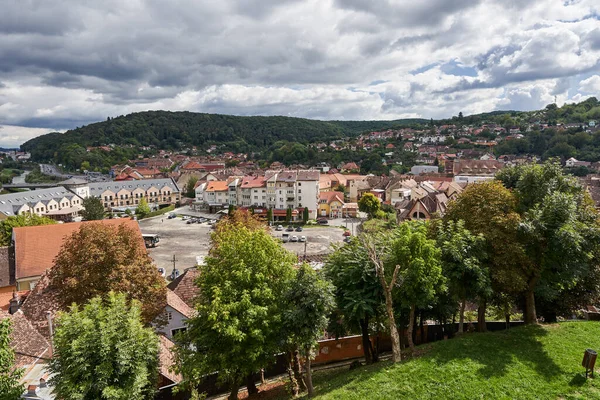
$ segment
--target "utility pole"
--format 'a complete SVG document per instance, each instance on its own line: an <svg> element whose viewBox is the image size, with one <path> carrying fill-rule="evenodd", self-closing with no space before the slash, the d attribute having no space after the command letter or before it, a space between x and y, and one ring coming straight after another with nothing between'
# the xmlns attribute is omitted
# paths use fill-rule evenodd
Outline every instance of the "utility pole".
<svg viewBox="0 0 600 400"><path fill-rule="evenodd" d="M172 277L172 279L176 279L179 275L179 273L177 269L176 268L176 263L178 260L176 259L176 255L174 254L171 261L173 264L173 270L171 275Z"/></svg>

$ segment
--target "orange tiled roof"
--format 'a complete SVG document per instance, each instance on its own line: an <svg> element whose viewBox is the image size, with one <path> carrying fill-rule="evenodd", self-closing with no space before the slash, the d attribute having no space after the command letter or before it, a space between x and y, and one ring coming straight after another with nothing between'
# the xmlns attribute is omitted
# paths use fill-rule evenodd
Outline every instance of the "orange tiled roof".
<svg viewBox="0 0 600 400"><path fill-rule="evenodd" d="M228 189L228 185L226 181L210 181L207 186L206 190L204 191L210 192L223 191L227 191Z"/></svg>
<svg viewBox="0 0 600 400"><path fill-rule="evenodd" d="M324 200L329 204L333 201L337 200L338 201L343 204L344 202L344 193L335 191L329 191L327 192L320 192L319 195L319 200Z"/></svg>
<svg viewBox="0 0 600 400"><path fill-rule="evenodd" d="M47 358L51 358L51 351L49 342L38 332L25 316L22 311L18 310L13 316L0 310L0 319L9 318L12 323L12 330L10 336L10 345L16 351L15 364L15 368L32 367L42 357Z"/></svg>
<svg viewBox="0 0 600 400"><path fill-rule="evenodd" d="M194 310L189 306L176 294L171 290L167 290L167 305L179 312L187 318L191 318L193 316Z"/></svg>
<svg viewBox="0 0 600 400"><path fill-rule="evenodd" d="M169 283L167 287L171 290L183 300L188 306L193 307L194 305L194 300L199 293L199 288L195 285L195 281L200 273L198 269L194 267L186 270L176 279Z"/></svg>
<svg viewBox="0 0 600 400"><path fill-rule="evenodd" d="M19 227L13 229L13 236L15 244L15 273L16 279L39 276L54 266L54 260L61 248L65 239L79 229L82 224L86 224L99 223L107 225L116 226L123 224L139 233L140 245L145 247L138 222L130 219L107 219L109 220L80 222L39 226Z"/></svg>
<svg viewBox="0 0 600 400"><path fill-rule="evenodd" d="M159 335L159 371L161 375L162 375L174 383L178 383L182 381L182 376L170 370L174 364L174 358L172 353L174 345L174 343L163 335Z"/></svg>

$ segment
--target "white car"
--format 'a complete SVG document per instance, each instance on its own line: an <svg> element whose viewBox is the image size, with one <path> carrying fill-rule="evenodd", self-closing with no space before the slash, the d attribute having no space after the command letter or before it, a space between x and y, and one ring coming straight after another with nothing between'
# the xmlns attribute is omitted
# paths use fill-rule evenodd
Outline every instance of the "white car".
<svg viewBox="0 0 600 400"><path fill-rule="evenodd" d="M159 266L158 271L162 277L166 277L166 270L164 268L160 267Z"/></svg>
<svg viewBox="0 0 600 400"><path fill-rule="evenodd" d="M306 240L306 236L302 235L304 236L300 236L299 241L300 242L306 242L307 238Z"/></svg>
<svg viewBox="0 0 600 400"><path fill-rule="evenodd" d="M292 237L291 235L290 242L298 242L298 236L294 235Z"/></svg>

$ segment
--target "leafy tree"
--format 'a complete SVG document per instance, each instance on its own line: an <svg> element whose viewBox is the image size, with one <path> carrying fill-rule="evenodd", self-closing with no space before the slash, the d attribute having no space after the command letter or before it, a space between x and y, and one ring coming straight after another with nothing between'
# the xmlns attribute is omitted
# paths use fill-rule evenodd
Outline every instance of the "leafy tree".
<svg viewBox="0 0 600 400"><path fill-rule="evenodd" d="M267 211L267 213L266 218L269 223L273 222L273 211L270 207Z"/></svg>
<svg viewBox="0 0 600 400"><path fill-rule="evenodd" d="M441 257L443 273L448 283L450 293L460 304L458 333L463 333L465 305L467 300L475 300L480 297L488 298L491 293L491 285L488 268L481 261L485 259L485 238L481 235L474 235L464 227L464 220L450 221L441 225L437 234L437 240L438 246L441 250Z"/></svg>
<svg viewBox="0 0 600 400"><path fill-rule="evenodd" d="M286 210L286 223L290 223L292 219L292 209L288 207Z"/></svg>
<svg viewBox="0 0 600 400"><path fill-rule="evenodd" d="M303 212L303 222L306 224L308 222L309 218L309 209L306 207L304 207Z"/></svg>
<svg viewBox="0 0 600 400"><path fill-rule="evenodd" d="M15 216L11 216L0 222L0 246L10 246L12 239L12 234L13 228L19 227L45 225L54 224L57 222L49 218L40 216L32 213L28 213Z"/></svg>
<svg viewBox="0 0 600 400"><path fill-rule="evenodd" d="M355 239L343 246L336 247L334 252L329 255L325 264L324 272L335 288L335 298L337 307L342 313L345 324L352 328L359 327L362 335L362 345L366 363L370 364L377 361L377 354L374 350L370 340L369 325L371 320L377 317L383 302L383 289L378 279L374 265L371 261L367 250L361 241Z"/></svg>
<svg viewBox="0 0 600 400"><path fill-rule="evenodd" d="M339 192L346 194L347 190L346 186L342 184L338 184L331 190Z"/></svg>
<svg viewBox="0 0 600 400"><path fill-rule="evenodd" d="M145 328L142 322L139 303L135 301L129 305L125 295L111 292L105 298L95 297L82 307L75 304L71 307L69 312L59 314L56 319L56 326L53 339L54 353L48 369L52 372L51 382L54 393L58 398L68 400L93 399L119 400L138 399L152 399L157 381L159 344L158 339L151 328Z"/></svg>
<svg viewBox="0 0 600 400"><path fill-rule="evenodd" d="M449 204L447 211L443 218L445 222L463 220L465 228L475 235L481 234L486 239L485 247L486 257L482 265L488 269L494 290L499 292L516 294L523 290L526 284L522 274L522 268L525 263L524 251L517 237L518 229L521 219L516 210L516 200L513 193L502 185L500 181L488 181L468 186L455 200ZM478 328L481 332L486 330L485 315L487 304L490 299L486 297L481 293L478 299Z"/></svg>
<svg viewBox="0 0 600 400"><path fill-rule="evenodd" d="M232 399L237 398L238 389L244 378L270 364L281 345L282 319L286 294L293 275L293 266L297 261L296 256L286 251L265 229L248 227L241 223L232 221L222 221L212 236L212 247L204 265L199 267L200 273L197 282L201 294L197 301L197 315L188 320L188 329L181 338L182 344L177 350L179 370L191 385L199 380L203 374L219 371L219 380L230 385Z"/></svg>
<svg viewBox="0 0 600 400"><path fill-rule="evenodd" d="M12 348L10 344L11 322L9 318L0 319L0 400L16 400L20 399L24 389L23 385L19 383L23 371L19 369L15 369L13 365L15 358L14 350Z"/></svg>
<svg viewBox="0 0 600 400"><path fill-rule="evenodd" d="M311 360L313 356L313 351L318 339L322 337L328 323L328 316L334 308L333 286L329 282L323 279L307 264L303 264L297 272L295 277L291 282L284 297L287 301L287 306L283 313L283 327L287 341L293 352L299 351L306 361L306 385L309 397L313 395ZM294 396L298 393L298 387L292 379Z"/></svg>
<svg viewBox="0 0 600 400"><path fill-rule="evenodd" d="M408 341L410 348L414 349L412 334L414 329L415 311L417 307L426 307L434 301L436 294L445 292L445 286L440 263L440 251L435 241L427 237L427 224L418 222L406 222L399 227L390 239L388 259L384 261L389 266L388 270L395 268L394 275L397 271L400 290L399 295L403 302L410 307L410 312L408 330Z"/></svg>
<svg viewBox="0 0 600 400"><path fill-rule="evenodd" d="M240 225L252 230L261 229L266 229L266 223L257 216L250 212L246 210L241 210L237 209L232 212L231 215L224 216L216 225L215 230L217 233L224 229L230 229L230 225Z"/></svg>
<svg viewBox="0 0 600 400"><path fill-rule="evenodd" d="M143 218L151 212L150 208L145 198L141 198L136 209L136 214L141 218Z"/></svg>
<svg viewBox="0 0 600 400"><path fill-rule="evenodd" d="M532 164L509 168L497 176L516 193L517 205L523 219L519 233L529 262L522 272L527 282L525 292L525 323L534 323L538 320L535 301L536 292L548 301L559 298L561 292L572 288L589 273L594 254L596 244L600 235L597 212L577 179L564 173L558 162L550 161L541 164Z"/></svg>
<svg viewBox="0 0 600 400"><path fill-rule="evenodd" d="M55 266L50 271L50 284L57 292L63 309L74 303L84 304L95 296L106 296L110 291L126 293L130 299L135 299L141 302L144 321L149 322L162 312L166 299L165 281L160 275L147 254L144 244L139 232L122 224L118 226L98 223L82 224L80 229L67 238L55 260Z"/></svg>
<svg viewBox="0 0 600 400"><path fill-rule="evenodd" d="M104 217L104 207L100 198L92 196L83 199L82 205L84 209L80 211L80 215L84 218L83 219L88 221L95 220L102 220Z"/></svg>
<svg viewBox="0 0 600 400"><path fill-rule="evenodd" d="M191 198L195 198L195 186L198 181L197 177L192 175L189 178L183 189L183 193L186 197Z"/></svg>
<svg viewBox="0 0 600 400"><path fill-rule="evenodd" d="M371 193L365 193L358 202L359 210L368 214L370 218L373 218L381 208L381 204L379 200L376 196Z"/></svg>

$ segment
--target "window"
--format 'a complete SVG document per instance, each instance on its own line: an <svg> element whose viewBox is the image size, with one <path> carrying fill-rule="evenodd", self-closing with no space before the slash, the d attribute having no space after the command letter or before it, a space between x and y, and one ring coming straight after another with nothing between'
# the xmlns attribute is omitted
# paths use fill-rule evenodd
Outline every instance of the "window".
<svg viewBox="0 0 600 400"><path fill-rule="evenodd" d="M171 332L172 337L175 337L177 334L185 332L188 329L186 328L179 328L177 329L172 329Z"/></svg>
<svg viewBox="0 0 600 400"><path fill-rule="evenodd" d="M170 322L172 319L172 312L167 312L167 318Z"/></svg>
<svg viewBox="0 0 600 400"><path fill-rule="evenodd" d="M298 199L300 202L302 198L301 197L300 195Z"/></svg>
<svg viewBox="0 0 600 400"><path fill-rule="evenodd" d="M298 186L301 186L301 182L298 182Z"/></svg>

